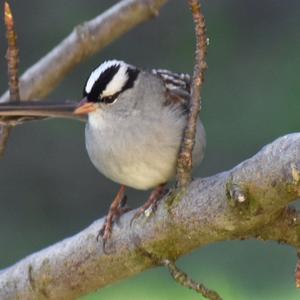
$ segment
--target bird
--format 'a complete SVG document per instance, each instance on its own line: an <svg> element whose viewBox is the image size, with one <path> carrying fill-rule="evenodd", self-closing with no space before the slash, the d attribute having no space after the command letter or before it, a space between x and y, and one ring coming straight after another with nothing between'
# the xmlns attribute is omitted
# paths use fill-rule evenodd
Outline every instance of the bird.
<svg viewBox="0 0 300 300"><path fill-rule="evenodd" d="M120 185L120 189L111 204L103 225L97 237L102 236L104 243L111 237L114 222L126 211L124 204L126 200L125 193L126 187L142 190L152 190L148 199L134 215L133 220L137 218L151 208L155 209L159 200L165 192L165 185L175 177L177 159L189 112L191 80L189 74L176 73L163 69L154 69L146 70L138 68L121 60L114 59L105 61L96 67L89 75L84 85L82 100L74 107L73 103L64 103L62 113L58 104L53 108L48 104L42 117L73 117L86 120L85 133L85 144L88 155L92 163L101 174ZM195 143L193 150L193 169L203 160L206 145L206 133L199 117L197 121ZM43 112L43 105L39 103L39 110L33 107L37 104L32 103L25 117L39 118L39 113ZM0 104L0 121L5 111ZM22 116L22 108L18 109L18 117ZM15 117L11 109L9 117ZM10 105L6 105L6 112Z"/></svg>

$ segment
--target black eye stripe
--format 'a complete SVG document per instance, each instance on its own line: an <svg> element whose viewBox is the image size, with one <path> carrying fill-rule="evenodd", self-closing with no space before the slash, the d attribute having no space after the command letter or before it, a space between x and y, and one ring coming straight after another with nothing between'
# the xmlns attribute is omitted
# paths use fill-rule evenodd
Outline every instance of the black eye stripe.
<svg viewBox="0 0 300 300"><path fill-rule="evenodd" d="M121 66L120 64L116 64L111 66L104 71L94 83L90 92L88 94L84 88L83 95L90 102L100 102L109 104L114 102L115 100L120 94L122 92L133 87L136 79L140 71L138 69L128 65L126 72L128 79L122 89L113 95L108 96L100 98L100 96L107 86L118 72ZM85 87L89 79L89 77L85 83Z"/></svg>
<svg viewBox="0 0 300 300"><path fill-rule="evenodd" d="M105 70L94 83L92 88L90 92L86 94L85 90L83 95L87 97L89 102L99 102L99 95L101 95L103 91L104 91L108 84L119 70L120 69L120 65L113 65Z"/></svg>

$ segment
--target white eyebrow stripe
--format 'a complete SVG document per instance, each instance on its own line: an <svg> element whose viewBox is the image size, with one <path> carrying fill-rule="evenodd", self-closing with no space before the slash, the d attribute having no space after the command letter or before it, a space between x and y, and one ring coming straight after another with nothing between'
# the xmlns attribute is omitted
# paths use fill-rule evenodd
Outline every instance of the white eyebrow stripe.
<svg viewBox="0 0 300 300"><path fill-rule="evenodd" d="M111 80L101 94L101 97L104 97L111 96L121 91L122 89L125 85L128 80L128 76L127 72L128 66L126 65L121 65L118 71Z"/></svg>
<svg viewBox="0 0 300 300"><path fill-rule="evenodd" d="M125 62L117 60L108 60L110 61L106 61L100 65L93 71L88 79L88 80L85 87L85 91L88 95L90 93L93 87L93 86L103 72L112 66L120 65L120 68L124 66L125 68L127 65Z"/></svg>

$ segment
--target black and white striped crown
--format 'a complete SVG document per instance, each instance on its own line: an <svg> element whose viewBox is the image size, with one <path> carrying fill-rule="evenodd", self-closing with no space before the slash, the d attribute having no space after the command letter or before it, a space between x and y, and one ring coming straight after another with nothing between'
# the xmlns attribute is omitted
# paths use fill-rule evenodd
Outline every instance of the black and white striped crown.
<svg viewBox="0 0 300 300"><path fill-rule="evenodd" d="M122 61L116 60L110 60L104 62L95 69L93 71L88 78L84 87L83 96L86 97L88 101L93 102L111 102L122 92L127 89L132 88L137 77L139 73L138 69Z"/></svg>

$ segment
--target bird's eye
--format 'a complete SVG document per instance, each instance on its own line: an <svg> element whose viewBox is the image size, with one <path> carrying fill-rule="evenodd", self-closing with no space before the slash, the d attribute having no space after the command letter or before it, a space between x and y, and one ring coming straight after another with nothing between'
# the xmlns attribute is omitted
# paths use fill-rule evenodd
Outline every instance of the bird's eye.
<svg viewBox="0 0 300 300"><path fill-rule="evenodd" d="M114 102L119 95L119 93L117 93L115 94L110 96L102 97L100 100L100 102L107 104L110 104Z"/></svg>

